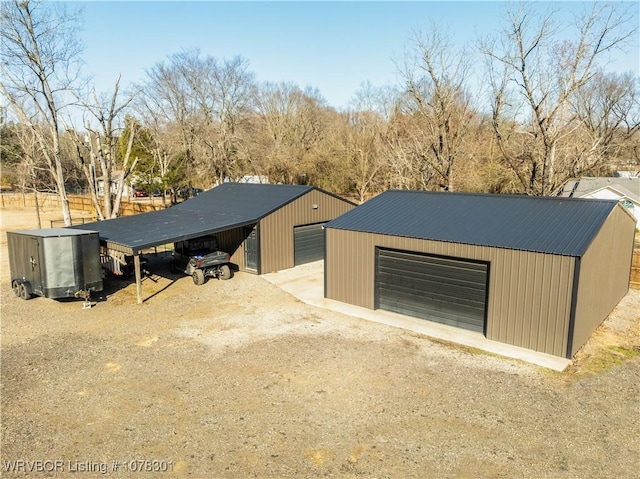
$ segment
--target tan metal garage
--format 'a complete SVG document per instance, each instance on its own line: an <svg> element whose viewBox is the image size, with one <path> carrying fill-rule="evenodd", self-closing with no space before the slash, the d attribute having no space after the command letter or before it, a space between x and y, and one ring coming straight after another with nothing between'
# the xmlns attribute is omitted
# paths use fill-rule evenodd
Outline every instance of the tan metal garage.
<svg viewBox="0 0 640 479"><path fill-rule="evenodd" d="M628 290L635 225L633 217L615 201L497 195L402 191L388 191L326 224L325 297L373 309L383 309L480 332L490 339L562 357L572 357Z"/></svg>

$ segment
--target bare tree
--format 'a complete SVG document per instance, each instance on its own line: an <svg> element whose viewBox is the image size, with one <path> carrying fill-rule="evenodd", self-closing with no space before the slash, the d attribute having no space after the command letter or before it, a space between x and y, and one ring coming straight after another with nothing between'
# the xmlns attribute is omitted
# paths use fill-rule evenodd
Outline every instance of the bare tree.
<svg viewBox="0 0 640 479"><path fill-rule="evenodd" d="M317 90L308 88L304 90L292 83L266 83L261 86L255 100L257 110L265 136L263 150L265 161L264 169L272 179L286 183L308 183L313 166L314 153L321 143L326 133L326 121L324 100Z"/></svg>
<svg viewBox="0 0 640 479"><path fill-rule="evenodd" d="M144 116L166 119L165 132L171 123L179 128L186 165L198 167L201 178L203 173L219 182L226 177L233 176L238 165L242 128L251 111L254 88L253 74L248 70L248 62L240 57L220 61L210 56L202 57L197 49L172 55L167 62L155 65L148 73L148 80L145 86L142 101Z"/></svg>
<svg viewBox="0 0 640 479"><path fill-rule="evenodd" d="M351 177L360 203L364 202L372 188L376 188L379 174L384 166L381 153L382 139L384 124L382 120L374 111L354 111L349 113L349 127L346 131L346 155L347 163L350 167Z"/></svg>
<svg viewBox="0 0 640 479"><path fill-rule="evenodd" d="M95 91L90 94L91 100L78 99L79 102L93 118L93 123L87 120L84 126L87 132L86 136L82 138L76 134L77 150L78 157L88 180L96 211L100 219L110 219L118 215L126 177L130 174L135 164L130 158L131 148L135 134L135 127L129 129L129 144L119 165L117 147L120 135L124 126L124 114L136 95L135 93L128 94L121 100L120 95L120 77L117 77L112 95L99 98ZM102 209L98 199L97 181L102 181ZM116 192L112 191L114 182L116 183ZM119 177L114 180L114 174Z"/></svg>
<svg viewBox="0 0 640 479"><path fill-rule="evenodd" d="M637 76L631 73L624 74L608 73L599 70L593 77L590 82L575 95L571 102L571 109L580 125L577 139L583 148L576 147L576 153L573 159L573 172L577 177L580 172L606 173L609 165L616 163L640 130L640 94L639 89L640 81Z"/></svg>
<svg viewBox="0 0 640 479"><path fill-rule="evenodd" d="M420 126L415 132L413 149L416 157L428 169L432 169L438 175L440 188L450 191L454 190L454 166L460 156L465 136L468 130L471 106L469 93L466 86L470 64L466 52L455 47L450 36L445 35L435 25L428 32L415 34L411 48L399 66L400 75L407 95L407 107Z"/></svg>
<svg viewBox="0 0 640 479"><path fill-rule="evenodd" d="M77 13L68 14L64 4L30 0L2 1L0 36L4 45L0 53L2 77L1 89L17 119L31 128L55 185L60 199L62 212L65 224L70 226L71 220L65 182L60 142L61 128L61 113L72 100L71 93L75 91L79 77L79 58L82 47L75 37Z"/></svg>
<svg viewBox="0 0 640 479"><path fill-rule="evenodd" d="M155 176L153 172L157 172L160 178L163 190L170 191L173 203L177 202L177 189L185 185L181 184L185 168L181 163L186 161L181 149L181 132L179 126L169 121L162 113L155 110L146 103L146 99L142 99L137 108L140 123L137 143L143 152L152 157L153 163L149 179ZM163 193L163 202L166 206L166 197Z"/></svg>
<svg viewBox="0 0 640 479"><path fill-rule="evenodd" d="M191 69L187 74L196 103L201 121L199 139L207 158L205 168L211 171L216 181L221 182L227 177L234 177L237 169L239 145L242 141L241 127L251 112L255 89L254 74L249 71L247 59L237 56L230 60L219 61L209 56L202 58L196 52L187 57L190 61L186 65Z"/></svg>
<svg viewBox="0 0 640 479"><path fill-rule="evenodd" d="M559 187L567 176L568 168L575 162L568 158L572 153L565 142L575 131L574 113L571 109L572 99L587 86L597 72L598 64L610 52L625 45L635 29L628 25L627 7L623 5L594 3L592 7L575 21L576 40L562 39L561 33L571 32L570 26L556 24L554 10L541 15L534 5L520 4L518 8L508 12L506 26L498 38L483 41L481 49L490 61L490 76L493 86L493 112L495 132L508 163L523 184L525 193L547 195ZM505 133L505 128L527 138L531 147L514 155L508 145L509 134ZM516 114L510 118L504 118L504 113L510 106L516 112L527 111L524 115Z"/></svg>
<svg viewBox="0 0 640 479"><path fill-rule="evenodd" d="M14 172L18 180L18 186L25 196L29 191L33 196L38 228L42 228L39 199L38 194L39 191L46 191L47 177L47 171L46 164L43 158L36 135L33 129L25 125L15 125L15 132L20 145L20 160L17 164Z"/></svg>
<svg viewBox="0 0 640 479"><path fill-rule="evenodd" d="M366 81L356 92L352 102L353 108L348 114L348 123L345 127L345 148L346 164L350 167L349 172L352 183L357 193L359 202L363 203L371 192L382 190L384 183L384 172L388 165L385 155L385 146L388 140L389 128L389 119L398 95L392 86L375 87Z"/></svg>
<svg viewBox="0 0 640 479"><path fill-rule="evenodd" d="M197 100L191 89L191 81L189 77L192 71L188 64L189 55L184 53L171 55L167 61L156 64L147 72L147 80L141 88L141 93L136 104L136 110L152 133L154 137L154 141L158 142L158 148L154 157L162 165L168 166L172 158L182 156L184 160L184 169L193 168L195 161L194 151L196 147L199 124L198 107ZM175 152L167 157L163 152Z"/></svg>

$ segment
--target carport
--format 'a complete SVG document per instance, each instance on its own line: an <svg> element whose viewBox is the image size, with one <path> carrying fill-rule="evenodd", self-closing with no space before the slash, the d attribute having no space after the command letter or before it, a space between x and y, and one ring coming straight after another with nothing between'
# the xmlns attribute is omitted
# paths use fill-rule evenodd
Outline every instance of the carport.
<svg viewBox="0 0 640 479"><path fill-rule="evenodd" d="M142 280L140 257L143 251L157 246L207 236L216 235L221 250L231 253L231 260L240 270L258 274L290 268L297 264L318 259L319 250L324 256L324 231L320 226L353 208L353 203L312 186L224 183L196 197L164 210L75 226L70 228L97 231L103 248L113 256L124 258L125 254L133 257L138 303L142 302Z"/></svg>

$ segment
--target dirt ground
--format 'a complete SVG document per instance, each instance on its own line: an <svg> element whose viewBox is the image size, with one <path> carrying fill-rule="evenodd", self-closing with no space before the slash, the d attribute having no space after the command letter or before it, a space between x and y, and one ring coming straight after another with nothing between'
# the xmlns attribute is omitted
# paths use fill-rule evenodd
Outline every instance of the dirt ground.
<svg viewBox="0 0 640 479"><path fill-rule="evenodd" d="M9 288L5 230L33 227L33 212L2 210L1 215L1 379L2 477L24 477L31 467L30 477L185 477L208 478L286 477L389 478L636 478L640 464L640 291L631 291L564 373L556 373L531 365L432 340L424 336L305 305L259 277L239 272L230 282L213 280L197 288L188 277L171 275L161 258L150 257L152 276L144 280L145 304L136 305L134 284L110 281L95 307L82 311L79 301L59 302L39 297L24 303Z"/></svg>

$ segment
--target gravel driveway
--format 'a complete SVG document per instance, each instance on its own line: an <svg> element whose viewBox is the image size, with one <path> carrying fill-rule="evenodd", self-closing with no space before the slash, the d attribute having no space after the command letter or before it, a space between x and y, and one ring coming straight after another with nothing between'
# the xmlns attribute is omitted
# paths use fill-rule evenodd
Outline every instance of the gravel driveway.
<svg viewBox="0 0 640 479"><path fill-rule="evenodd" d="M258 276L240 273L229 281L213 280L197 288L189 278L176 276L157 266L157 276L145 280L145 291L163 290L142 305L136 305L134 284L112 283L96 307L83 311L78 302L59 302L40 298L25 302L13 296L4 271L1 287L2 477L25 477L24 472L10 473L11 467L54 469L30 477L186 477L209 478L283 477L462 478L636 478L639 470L640 356L632 347L638 344L639 291L633 291L625 298L614 322L605 324L567 372L556 373L524 363L434 341L420 335L305 305Z"/></svg>

